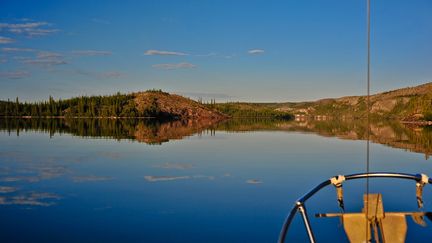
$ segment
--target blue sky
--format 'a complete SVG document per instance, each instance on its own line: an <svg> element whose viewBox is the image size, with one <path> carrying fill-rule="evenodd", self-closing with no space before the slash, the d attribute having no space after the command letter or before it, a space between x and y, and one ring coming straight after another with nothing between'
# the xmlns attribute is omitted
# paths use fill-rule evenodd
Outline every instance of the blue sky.
<svg viewBox="0 0 432 243"><path fill-rule="evenodd" d="M57 98L66 98L79 95L110 94L117 92L128 92L155 88L182 94L194 98L201 97L205 99L251 101L297 101L351 95L365 94L365 4L365 0L343 0L225 1L196 0L119 1L110 0L100 1L37 1L1 0L0 8L0 99L42 100L51 95ZM432 80L432 3L428 0L414 0L372 1L372 92L422 84Z"/></svg>

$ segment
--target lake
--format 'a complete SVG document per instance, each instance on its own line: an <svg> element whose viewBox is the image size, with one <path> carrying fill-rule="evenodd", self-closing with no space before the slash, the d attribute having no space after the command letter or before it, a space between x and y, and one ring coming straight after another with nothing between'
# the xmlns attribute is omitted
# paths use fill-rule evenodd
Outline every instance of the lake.
<svg viewBox="0 0 432 243"><path fill-rule="evenodd" d="M279 121L262 119L248 120L234 120L216 124L210 122L182 121L163 123L146 120L84 119L0 119L0 239L4 242L276 242L283 222L296 199L319 183L335 175L366 172L366 126L358 121ZM432 162L428 157L432 150L432 129L428 127L410 127L396 122L380 121L371 124L371 171L384 171L432 174ZM336 218L314 218L314 213L339 212L334 187L329 187L315 195L308 204L312 224L319 242L347 242L341 222ZM384 208L388 211L418 211L415 196L415 183L410 181L372 179L370 183L370 192L383 193ZM359 212L363 206L362 195L366 190L364 181L351 181L344 185L346 211ZM431 228L417 225L407 216L408 229L407 242L421 242L432 237ZM289 242L305 242L308 238L298 215L289 233ZM426 212L432 210L432 189L426 186L424 196Z"/></svg>

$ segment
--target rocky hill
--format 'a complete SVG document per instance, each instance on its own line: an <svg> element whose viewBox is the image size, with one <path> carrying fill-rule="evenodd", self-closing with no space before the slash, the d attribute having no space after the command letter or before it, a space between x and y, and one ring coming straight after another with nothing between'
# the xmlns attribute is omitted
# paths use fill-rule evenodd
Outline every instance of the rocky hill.
<svg viewBox="0 0 432 243"><path fill-rule="evenodd" d="M171 94L165 92L159 91L147 91L145 92L140 92L132 94L136 107L139 113L143 113L147 110L152 110L160 116L168 116L180 119L199 120L197 119L208 120L220 120L228 118L228 116L220 112L203 105L193 100L184 97L179 95Z"/></svg>
<svg viewBox="0 0 432 243"><path fill-rule="evenodd" d="M118 93L113 95L103 96L84 96L63 100L54 100L51 96L48 101L29 103L20 103L18 98L14 101L0 101L0 117L15 117L36 118L43 117L47 118L58 117L81 118L155 118L161 120L209 120L218 121L228 118L229 116L193 100L177 95L171 94L157 90L148 90L148 91L129 94L124 94Z"/></svg>
<svg viewBox="0 0 432 243"><path fill-rule="evenodd" d="M417 86L399 89L391 91L371 95L370 100L370 111L373 116L377 118L392 118L405 121L419 121L432 120L432 82ZM367 113L367 96L349 96L338 98L324 99L313 102L301 103L293 103L280 106L276 109L290 111L297 115L314 116L348 117L353 118L358 118L365 117Z"/></svg>

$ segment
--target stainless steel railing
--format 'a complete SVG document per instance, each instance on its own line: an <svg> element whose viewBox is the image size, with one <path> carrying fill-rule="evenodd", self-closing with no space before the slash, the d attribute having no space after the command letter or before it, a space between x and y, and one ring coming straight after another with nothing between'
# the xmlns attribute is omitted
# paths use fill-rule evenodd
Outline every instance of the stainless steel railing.
<svg viewBox="0 0 432 243"><path fill-rule="evenodd" d="M316 242L314 234L308 217L306 208L305 204L307 200L317 193L319 191L325 187L332 184L330 178L315 187L297 200L294 205L290 212L286 218L279 235L278 243L282 243L285 242L286 237L289 227L297 212L301 214L309 239L311 243L315 243ZM363 173L347 175L345 177L346 181L350 180L370 178L391 178L413 180L417 182L421 182L425 177L421 174L415 174L417 175L403 173L381 172L377 172L375 173ZM428 183L432 183L432 178L428 178Z"/></svg>

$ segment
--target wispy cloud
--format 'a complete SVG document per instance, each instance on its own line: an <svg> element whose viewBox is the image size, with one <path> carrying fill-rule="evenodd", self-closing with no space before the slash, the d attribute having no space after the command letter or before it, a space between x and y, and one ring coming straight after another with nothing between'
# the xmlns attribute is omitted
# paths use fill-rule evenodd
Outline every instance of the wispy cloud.
<svg viewBox="0 0 432 243"><path fill-rule="evenodd" d="M0 193L11 193L17 191L17 188L13 187L5 186L0 186Z"/></svg>
<svg viewBox="0 0 432 243"><path fill-rule="evenodd" d="M51 24L47 22L27 22L23 23L0 23L0 32L8 32L19 35L24 35L28 37L44 36L47 35L52 34L59 31L58 29L51 28L52 24Z"/></svg>
<svg viewBox="0 0 432 243"><path fill-rule="evenodd" d="M225 55L224 58L227 59L231 59L237 56L235 55L237 54L233 54L229 55Z"/></svg>
<svg viewBox="0 0 432 243"><path fill-rule="evenodd" d="M171 56L184 56L188 55L188 54L181 52L170 51L154 50L148 50L146 51L145 51L144 55L154 55Z"/></svg>
<svg viewBox="0 0 432 243"><path fill-rule="evenodd" d="M186 175L184 176L144 176L144 179L149 182L171 181L179 180L196 179L203 179L214 180L215 178L214 176L200 175L196 175L188 176L190 175Z"/></svg>
<svg viewBox="0 0 432 243"><path fill-rule="evenodd" d="M161 165L156 165L153 167L168 169L178 169L182 170L185 169L189 169L193 168L193 165L189 164L178 164L170 163L166 163Z"/></svg>
<svg viewBox="0 0 432 243"><path fill-rule="evenodd" d="M21 48L9 47L5 47L1 49L4 52L32 52L36 51L36 50L29 48Z"/></svg>
<svg viewBox="0 0 432 243"><path fill-rule="evenodd" d="M66 64L68 63L62 54L56 52L46 51L42 51L34 49L28 48L6 47L5 47L0 50L7 53L31 53L31 56L13 56L12 58L24 64L35 65L40 66L47 67Z"/></svg>
<svg viewBox="0 0 432 243"><path fill-rule="evenodd" d="M106 181L114 179L112 177L102 176L97 176L91 175L89 176L76 176L72 178L74 182L78 183L85 182L91 182Z"/></svg>
<svg viewBox="0 0 432 243"><path fill-rule="evenodd" d="M72 71L76 74L87 76L90 76L96 78L117 78L125 75L124 73L117 71L113 71L99 72L84 70L77 69L77 70Z"/></svg>
<svg viewBox="0 0 432 243"><path fill-rule="evenodd" d="M33 65L37 65L47 67L58 65L63 65L68 63L65 60L56 58L37 58L33 59L23 60L22 63L27 64Z"/></svg>
<svg viewBox="0 0 432 243"><path fill-rule="evenodd" d="M61 200L61 197L56 194L44 192L31 192L25 194L8 197L0 197L0 205L11 205L32 206L51 206L55 204L57 200Z"/></svg>
<svg viewBox="0 0 432 243"><path fill-rule="evenodd" d="M26 23L20 23L16 24L6 23L0 23L0 28L3 29L3 28L8 29L22 29L33 28L37 28L48 25L50 24L46 22L28 22Z"/></svg>
<svg viewBox="0 0 432 243"><path fill-rule="evenodd" d="M151 66L154 68L155 68L167 70L180 69L185 69L194 68L197 66L195 65L187 62L184 62L180 63L173 63L159 64L155 64Z"/></svg>
<svg viewBox="0 0 432 243"><path fill-rule="evenodd" d="M245 182L248 184L262 184L262 181L257 179L250 179Z"/></svg>
<svg viewBox="0 0 432 243"><path fill-rule="evenodd" d="M21 58L21 62L24 64L35 65L44 67L48 67L67 64L67 63L64 59L63 55L59 53L55 52L43 51L39 51L36 55L36 57L32 58L25 57Z"/></svg>
<svg viewBox="0 0 432 243"><path fill-rule="evenodd" d="M265 51L262 49L252 49L248 51L248 54L255 55L259 55L264 53Z"/></svg>
<svg viewBox="0 0 432 243"><path fill-rule="evenodd" d="M218 54L214 52L210 52L212 53L204 54L197 54L194 56L199 57L211 57L219 55Z"/></svg>
<svg viewBox="0 0 432 243"><path fill-rule="evenodd" d="M112 52L110 51L91 50L75 50L77 51L72 51L71 53L78 56L107 56L112 55Z"/></svg>
<svg viewBox="0 0 432 243"><path fill-rule="evenodd" d="M27 77L31 76L30 75L30 73L26 71L12 71L8 72L0 72L0 78L15 79L19 79Z"/></svg>
<svg viewBox="0 0 432 243"><path fill-rule="evenodd" d="M144 176L144 179L147 181L152 182L167 181L180 180L189 179L192 177L188 176Z"/></svg>
<svg viewBox="0 0 432 243"><path fill-rule="evenodd" d="M200 175L195 175L193 176L192 177L192 178L199 179L203 179L214 180L215 178L214 176Z"/></svg>
<svg viewBox="0 0 432 243"><path fill-rule="evenodd" d="M37 53L37 57L40 58L58 58L63 57L63 55L59 53L55 52L43 51L41 51Z"/></svg>
<svg viewBox="0 0 432 243"><path fill-rule="evenodd" d="M15 40L11 38L5 37L0 36L0 44L5 44L14 43L15 41Z"/></svg>

